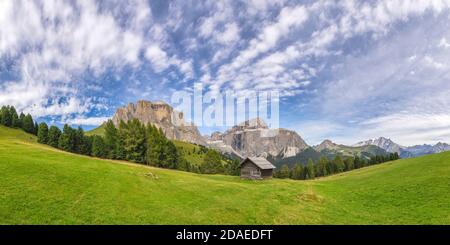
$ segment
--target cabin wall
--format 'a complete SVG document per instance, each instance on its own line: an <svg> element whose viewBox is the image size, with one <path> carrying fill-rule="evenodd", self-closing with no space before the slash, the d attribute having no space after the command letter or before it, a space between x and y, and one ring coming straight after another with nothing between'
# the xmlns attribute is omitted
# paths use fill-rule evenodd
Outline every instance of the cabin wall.
<svg viewBox="0 0 450 245"><path fill-rule="evenodd" d="M264 169L266 170L261 170L261 177L264 178L272 178L273 176L273 169Z"/></svg>
<svg viewBox="0 0 450 245"><path fill-rule="evenodd" d="M241 175L240 173L241 178L255 179L259 179L262 178L261 174L261 170L254 164L250 162L246 161L248 162L243 163L241 167Z"/></svg>

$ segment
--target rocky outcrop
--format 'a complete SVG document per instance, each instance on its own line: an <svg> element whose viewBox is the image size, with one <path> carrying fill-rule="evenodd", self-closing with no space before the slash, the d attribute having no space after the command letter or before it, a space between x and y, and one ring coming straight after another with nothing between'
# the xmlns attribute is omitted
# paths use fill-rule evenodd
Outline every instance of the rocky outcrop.
<svg viewBox="0 0 450 245"><path fill-rule="evenodd" d="M372 139L365 141L360 142L354 145L355 146L363 146L372 145L377 146L383 149L388 152L393 153L398 152L396 153L400 153L403 147L395 143L390 139L384 137L380 137L376 139Z"/></svg>
<svg viewBox="0 0 450 245"><path fill-rule="evenodd" d="M261 119L257 118L252 120L246 121L235 126L222 134L215 134L210 137L216 139L214 143L215 146L222 145L222 149L230 148L244 157L251 156L261 156L265 157L282 155L284 157L289 157L297 154L308 147L304 140L295 132L287 129L269 129L265 123ZM223 144L219 144L220 140Z"/></svg>
<svg viewBox="0 0 450 245"><path fill-rule="evenodd" d="M153 102L141 100L136 103L137 104L130 103L126 106L117 109L112 119L113 123L118 126L121 120L126 122L133 119L137 119L141 122L145 124L151 123L157 127L162 129L167 138L177 140L203 145L206 145L206 142L199 132L196 126L185 122L184 119L183 113L175 110L165 102Z"/></svg>
<svg viewBox="0 0 450 245"><path fill-rule="evenodd" d="M329 140L324 140L321 144L313 147L316 151L321 152L321 151L326 149L331 150L336 150L340 148L341 147L337 144L336 144Z"/></svg>

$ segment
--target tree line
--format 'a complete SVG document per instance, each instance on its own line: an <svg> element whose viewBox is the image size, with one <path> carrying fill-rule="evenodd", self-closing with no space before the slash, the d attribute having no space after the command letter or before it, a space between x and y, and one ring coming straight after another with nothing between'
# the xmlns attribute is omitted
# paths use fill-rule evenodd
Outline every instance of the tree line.
<svg viewBox="0 0 450 245"><path fill-rule="evenodd" d="M400 159L399 154L397 153L389 153L391 154L373 156L368 159L362 158L358 156L348 157L344 157L339 155L335 156L335 158L331 160L323 155L316 163L311 159L309 159L306 165L298 163L291 168L286 164L282 165L280 169L274 172L274 177L279 178L289 178L299 180L313 179L317 177L321 177L344 172L386 162Z"/></svg>
<svg viewBox="0 0 450 245"><path fill-rule="evenodd" d="M104 125L105 132L103 136L97 135L90 136L86 135L81 127L73 128L66 124L61 131L57 126L49 126L44 122L37 124L32 118L30 114L25 115L22 113L18 116L14 106L3 106L0 111L0 123L8 127L20 128L29 133L36 135L38 143L45 144L69 152L101 158L107 159L124 160L153 166L162 168L175 169L192 172L214 174L219 173L233 175L239 175L239 160L228 158L214 150L201 146L199 153L204 155L203 163L199 165L192 164L185 159L172 141L167 138L161 129L151 124L144 125L139 120L134 119L127 122L121 121L117 128L110 119Z"/></svg>
<svg viewBox="0 0 450 245"><path fill-rule="evenodd" d="M37 135L38 130L38 126L36 122L35 122L30 114L25 115L23 112L19 115L16 110L15 107L11 106L2 106L0 110L0 124L6 126L6 127L17 128L21 129L28 133L32 134Z"/></svg>

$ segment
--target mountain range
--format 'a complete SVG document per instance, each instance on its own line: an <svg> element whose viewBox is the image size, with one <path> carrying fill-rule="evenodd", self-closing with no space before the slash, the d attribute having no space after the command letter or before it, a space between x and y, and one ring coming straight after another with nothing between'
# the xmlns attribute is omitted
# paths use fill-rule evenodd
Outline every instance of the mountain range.
<svg viewBox="0 0 450 245"><path fill-rule="evenodd" d="M183 113L175 110L168 104L164 102L153 102L141 100L135 104L131 103L123 107L118 108L111 120L117 127L121 121L136 119L146 124L151 123L160 128L169 139L177 140L210 147L230 156L241 158L252 156L259 156L267 158L276 165L283 164L305 163L309 159L318 160L322 155L333 159L336 155L349 156L357 156L367 159L376 155L386 155L390 153L397 153L403 158L413 157L441 152L450 150L450 145L441 142L434 145L419 145L407 147L397 144L388 138L382 137L359 142L350 146L335 143L330 140L324 140L321 144L314 146L309 146L296 131L282 128L274 129L269 128L265 122L259 118L249 120L236 125L224 132L215 132L207 136L202 136L195 125L185 122Z"/></svg>
<svg viewBox="0 0 450 245"><path fill-rule="evenodd" d="M450 150L450 144L440 142L434 145L427 144L411 146L407 147L397 144L390 139L383 137L378 138L360 142L353 146L357 146L372 145L377 146L391 153L397 153L403 158L415 157L430 154L439 153Z"/></svg>

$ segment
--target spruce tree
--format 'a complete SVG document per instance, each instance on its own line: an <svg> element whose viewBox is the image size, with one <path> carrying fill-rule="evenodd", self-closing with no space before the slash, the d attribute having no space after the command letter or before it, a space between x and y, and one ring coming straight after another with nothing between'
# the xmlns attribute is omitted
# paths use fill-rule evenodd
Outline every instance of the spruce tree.
<svg viewBox="0 0 450 245"><path fill-rule="evenodd" d="M30 114L27 114L24 118L23 120L22 127L25 132L29 133L34 134L35 131L34 126L35 128L33 120Z"/></svg>
<svg viewBox="0 0 450 245"><path fill-rule="evenodd" d="M0 111L1 117L1 121L0 123L5 126L10 127L12 126L12 118L10 112L9 106L2 106L1 110Z"/></svg>
<svg viewBox="0 0 450 245"><path fill-rule="evenodd" d="M10 110L9 113L11 117L11 127L18 128L20 128L20 122L19 117L15 108L13 107L15 106L10 106Z"/></svg>
<svg viewBox="0 0 450 245"><path fill-rule="evenodd" d="M347 157L344 161L345 166L344 170L346 171L349 171L354 169L354 158L352 157Z"/></svg>
<svg viewBox="0 0 450 245"><path fill-rule="evenodd" d="M203 160L203 164L201 165L201 169L202 173L210 174L223 173L223 166L221 161L221 157L219 153L216 151L211 149L207 151L205 156Z"/></svg>
<svg viewBox="0 0 450 245"><path fill-rule="evenodd" d="M337 155L333 161L334 166L335 170L335 173L340 173L344 171L345 166L340 155Z"/></svg>
<svg viewBox="0 0 450 245"><path fill-rule="evenodd" d="M96 135L94 135L92 141L92 156L101 158L105 158L107 155L107 151L106 146L104 142L103 137Z"/></svg>
<svg viewBox="0 0 450 245"><path fill-rule="evenodd" d="M322 156L319 160L318 164L317 165L317 170L318 170L316 174L318 176L327 176L329 174L327 166L328 162L328 159L324 156Z"/></svg>
<svg viewBox="0 0 450 245"><path fill-rule="evenodd" d="M283 164L281 167L281 168L278 174L279 174L278 178L289 178L290 176L290 170L288 165L287 164Z"/></svg>
<svg viewBox="0 0 450 245"><path fill-rule="evenodd" d="M146 144L145 127L141 124L139 120L134 119L120 125L124 125L119 128L120 134L123 141L124 152L125 154L125 159L131 161L142 163L145 162Z"/></svg>
<svg viewBox="0 0 450 245"><path fill-rule="evenodd" d="M48 127L46 123L44 122L43 122L39 124L38 128L37 139L38 143L44 144L48 144Z"/></svg>
<svg viewBox="0 0 450 245"><path fill-rule="evenodd" d="M60 135L61 135L61 131L58 127L54 126L51 126L48 132L48 140L47 144L51 146L56 148L58 147L58 143Z"/></svg>
<svg viewBox="0 0 450 245"><path fill-rule="evenodd" d="M119 158L117 157L118 141L118 131L114 124L113 124L112 120L108 120L105 124L105 128L104 141L106 148L107 154L107 158L114 159Z"/></svg>
<svg viewBox="0 0 450 245"><path fill-rule="evenodd" d="M315 177L314 167L314 163L312 159L309 159L305 168L305 179L314 179Z"/></svg>
<svg viewBox="0 0 450 245"><path fill-rule="evenodd" d="M22 128L23 130L23 123L25 116L26 115L22 112L21 111L19 118L19 128Z"/></svg>
<svg viewBox="0 0 450 245"><path fill-rule="evenodd" d="M301 164L297 163L292 170L292 173L291 178L294 179L299 180L304 178L303 173L303 166Z"/></svg>

